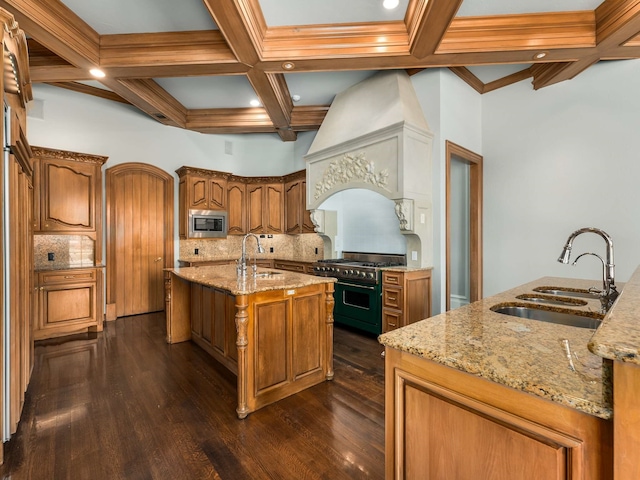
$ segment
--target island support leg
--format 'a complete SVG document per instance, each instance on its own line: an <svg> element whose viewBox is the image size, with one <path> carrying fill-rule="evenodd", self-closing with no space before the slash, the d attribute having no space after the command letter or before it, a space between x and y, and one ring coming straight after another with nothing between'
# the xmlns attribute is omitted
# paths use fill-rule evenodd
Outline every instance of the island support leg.
<svg viewBox="0 0 640 480"><path fill-rule="evenodd" d="M248 374L247 370L248 366L248 354L247 350L248 346L248 338L247 334L248 322L248 315L247 311L248 305L248 295L236 295L236 311L235 322L236 320L238 357L237 364L237 387L238 403L237 412L238 418L242 419L246 418L249 412L247 404L248 386Z"/></svg>
<svg viewBox="0 0 640 480"><path fill-rule="evenodd" d="M333 327L334 323L333 312L335 303L333 294L334 292L334 284L330 282L326 284L325 294L326 336L326 380L332 380L334 376L333 363Z"/></svg>

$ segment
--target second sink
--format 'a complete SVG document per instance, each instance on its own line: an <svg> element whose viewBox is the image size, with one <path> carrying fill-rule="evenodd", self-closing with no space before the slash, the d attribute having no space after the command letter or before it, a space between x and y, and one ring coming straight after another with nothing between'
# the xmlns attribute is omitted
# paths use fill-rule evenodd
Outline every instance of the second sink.
<svg viewBox="0 0 640 480"><path fill-rule="evenodd" d="M530 306L517 304L499 304L491 307L491 310L497 313L529 319L570 326L592 329L596 329L600 324L602 318L597 318L581 315L577 313L562 312L558 311L535 308Z"/></svg>

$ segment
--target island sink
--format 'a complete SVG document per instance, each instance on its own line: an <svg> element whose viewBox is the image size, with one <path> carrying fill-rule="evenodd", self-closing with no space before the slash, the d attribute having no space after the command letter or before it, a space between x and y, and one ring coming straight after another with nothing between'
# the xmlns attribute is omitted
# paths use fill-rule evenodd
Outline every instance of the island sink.
<svg viewBox="0 0 640 480"><path fill-rule="evenodd" d="M572 297L584 298L591 299L595 299L599 298L599 293L590 291L585 289L570 289L561 287L549 286L551 287L544 286L546 287L538 287L533 289L533 291L552 295L558 295Z"/></svg>
<svg viewBox="0 0 640 480"><path fill-rule="evenodd" d="M537 308L531 306L519 305L499 304L491 307L491 310L497 313L535 320L564 325L591 329L595 329L600 325L601 319L582 315L575 313L563 312L552 310L548 310Z"/></svg>

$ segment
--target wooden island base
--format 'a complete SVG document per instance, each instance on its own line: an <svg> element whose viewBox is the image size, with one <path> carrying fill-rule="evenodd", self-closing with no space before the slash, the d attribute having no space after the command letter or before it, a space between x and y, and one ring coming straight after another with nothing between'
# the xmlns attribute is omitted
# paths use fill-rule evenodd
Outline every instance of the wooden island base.
<svg viewBox="0 0 640 480"><path fill-rule="evenodd" d="M235 291L187 280L167 270L166 292L167 343L175 343L192 340L237 376L238 396L237 416L242 419L255 410L322 382L333 379L333 282L315 283L298 287L265 290L259 289ZM281 278L296 276L308 277L300 274L288 273ZM205 268L226 268L222 267L200 267L200 272Z"/></svg>

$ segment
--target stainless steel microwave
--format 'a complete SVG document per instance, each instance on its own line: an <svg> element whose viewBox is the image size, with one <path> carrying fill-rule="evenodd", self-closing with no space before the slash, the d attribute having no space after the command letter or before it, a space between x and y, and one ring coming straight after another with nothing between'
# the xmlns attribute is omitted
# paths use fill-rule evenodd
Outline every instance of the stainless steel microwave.
<svg viewBox="0 0 640 480"><path fill-rule="evenodd" d="M215 210L198 210L190 209L188 217L189 226L188 233L188 238L219 238L227 236L227 212Z"/></svg>

